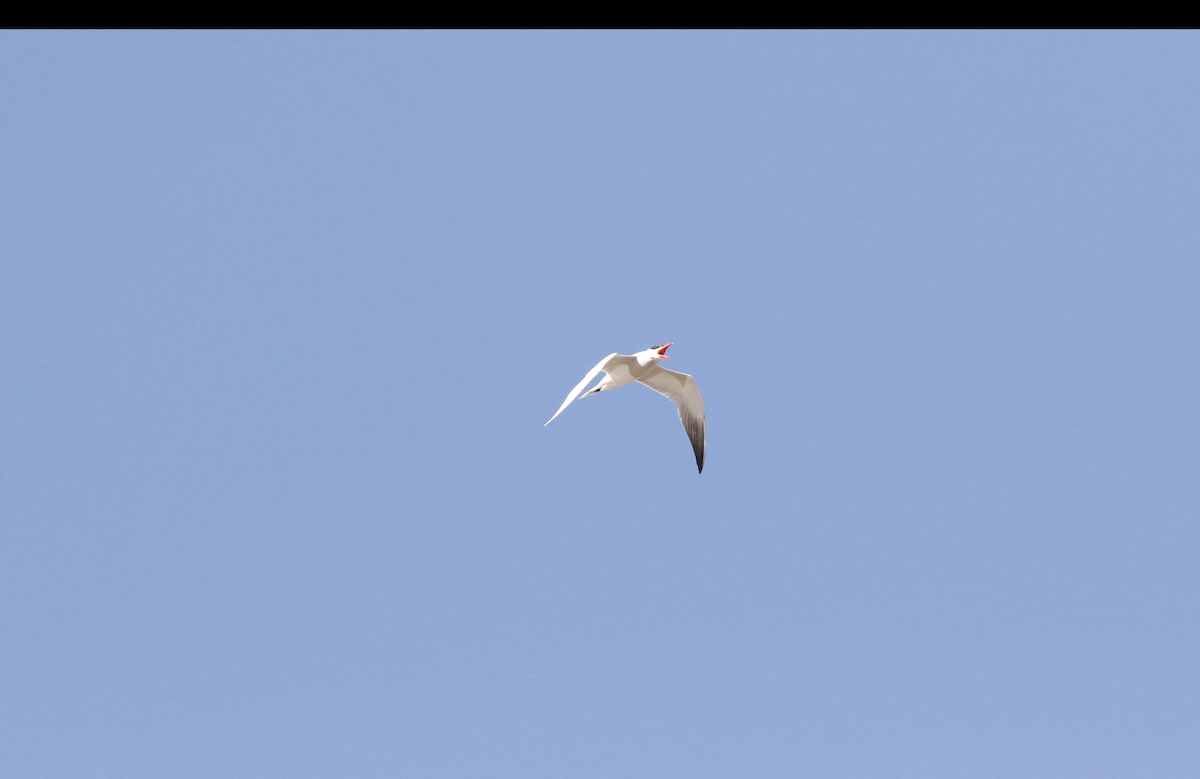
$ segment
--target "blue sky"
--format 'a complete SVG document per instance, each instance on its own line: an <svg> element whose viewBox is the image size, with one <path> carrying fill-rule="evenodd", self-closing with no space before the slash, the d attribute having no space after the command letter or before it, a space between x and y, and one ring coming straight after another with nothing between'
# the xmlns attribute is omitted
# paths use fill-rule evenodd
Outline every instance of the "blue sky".
<svg viewBox="0 0 1200 779"><path fill-rule="evenodd" d="M5 32L0 49L0 773L24 777L1194 777L1200 769L1200 479L1200 143L1200 50L1195 33ZM638 385L578 402L543 429L569 390L600 357L671 341L671 368L695 375L708 407L708 458L701 476L671 403Z"/></svg>

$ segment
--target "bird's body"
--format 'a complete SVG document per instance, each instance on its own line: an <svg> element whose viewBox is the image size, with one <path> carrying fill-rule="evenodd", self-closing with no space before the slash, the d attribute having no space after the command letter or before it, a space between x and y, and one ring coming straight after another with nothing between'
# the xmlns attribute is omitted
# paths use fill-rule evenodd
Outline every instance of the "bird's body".
<svg viewBox="0 0 1200 779"><path fill-rule="evenodd" d="M655 346L632 355L611 354L598 363L571 392L547 425L579 397L619 388L635 381L642 383L676 403L682 422L691 442L699 472L703 469L706 439L704 405L696 382L690 375L667 370L657 364L667 358L666 350L671 344ZM584 388L601 372L607 374L595 387L583 394Z"/></svg>

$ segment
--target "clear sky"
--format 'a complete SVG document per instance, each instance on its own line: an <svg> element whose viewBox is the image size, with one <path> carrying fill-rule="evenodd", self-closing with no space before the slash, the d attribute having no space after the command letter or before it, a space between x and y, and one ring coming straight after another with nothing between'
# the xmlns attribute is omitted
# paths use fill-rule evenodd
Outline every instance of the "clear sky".
<svg viewBox="0 0 1200 779"><path fill-rule="evenodd" d="M1200 36L1193 32L520 33L3 32L0 51L0 775L27 778L393 777L654 778L797 777L1196 777L1200 772ZM543 428L570 389L601 356L671 341L671 368L695 375L708 407L708 458L701 476L671 403L640 385L579 401Z"/></svg>

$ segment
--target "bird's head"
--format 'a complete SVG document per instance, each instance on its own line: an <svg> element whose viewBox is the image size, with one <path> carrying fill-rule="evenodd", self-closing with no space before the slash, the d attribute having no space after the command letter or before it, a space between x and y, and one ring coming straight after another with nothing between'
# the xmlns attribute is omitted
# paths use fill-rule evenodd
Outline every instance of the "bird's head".
<svg viewBox="0 0 1200 779"><path fill-rule="evenodd" d="M667 348L674 344L668 343L664 345L656 345L651 347L648 351L653 352L653 358L657 360L664 359L669 359L666 353Z"/></svg>

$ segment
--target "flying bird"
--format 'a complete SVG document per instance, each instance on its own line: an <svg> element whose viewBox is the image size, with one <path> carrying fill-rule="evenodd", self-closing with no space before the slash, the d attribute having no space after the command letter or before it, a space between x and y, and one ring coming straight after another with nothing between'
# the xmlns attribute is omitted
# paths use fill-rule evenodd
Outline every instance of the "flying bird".
<svg viewBox="0 0 1200 779"><path fill-rule="evenodd" d="M692 445L698 469L702 473L705 455L705 417L704 404L696 382L690 375L665 369L657 364L667 358L666 351L672 344L663 345L657 345L632 355L611 354L600 361L571 392L547 425L580 396L586 386L601 372L607 374L596 386L584 393L583 397L619 388L636 381L663 395L676 404L681 421Z"/></svg>

